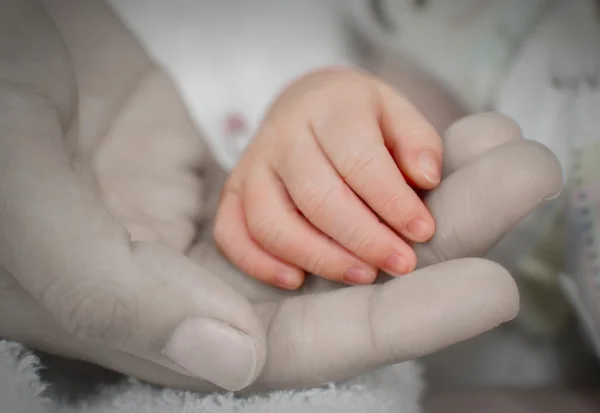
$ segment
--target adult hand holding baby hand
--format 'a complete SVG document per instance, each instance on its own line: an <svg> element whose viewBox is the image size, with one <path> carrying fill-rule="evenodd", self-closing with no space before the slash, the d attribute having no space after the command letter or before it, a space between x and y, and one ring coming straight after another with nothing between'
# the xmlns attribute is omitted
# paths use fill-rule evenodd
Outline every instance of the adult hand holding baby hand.
<svg viewBox="0 0 600 413"><path fill-rule="evenodd" d="M351 284L371 284L380 268L396 276L412 271L416 265L416 256L406 241L425 242L433 236L435 227L433 218L413 188L431 190L440 183L442 168L442 142L436 131L408 100L401 96L390 86L368 74L346 69L329 69L311 74L295 82L276 100L261 129L229 177L216 221L215 238L224 254L247 274L282 288L296 289L304 282L304 271Z"/></svg>
<svg viewBox="0 0 600 413"><path fill-rule="evenodd" d="M331 380L343 380L381 365L414 358L478 334L512 318L518 309L518 295L511 278L500 266L481 259L459 259L484 254L507 229L561 187L560 167L551 153L543 147L519 139L519 132L505 119L487 115L462 120L447 133L444 153L448 177L426 199L437 224L437 234L428 242L414 247L422 270L384 284L346 288L306 295L299 293L250 301L236 290L249 280L241 273L226 281L217 271L190 260L183 254L184 236L131 243L131 223L118 207L109 210L100 190L72 165L73 148L97 148L114 140L116 128L125 140L169 136L176 144L183 135L192 147L197 141L183 108L171 84L159 75L141 49L102 2L45 1L58 27L58 32L42 7L34 0L10 0L0 10L1 66L0 129L0 335L56 354L88 361L159 384L205 390L217 386L234 390L253 384L255 389L315 386ZM174 220L193 217L167 194L157 198L132 190L142 200L137 218L142 222L159 202ZM266 286L255 282L247 294L257 296ZM145 166L173 154L163 150ZM161 232L163 220L146 225ZM184 145L180 155L197 152ZM190 193L184 191L174 199L188 199ZM125 163L138 155L130 151ZM83 136L95 136L91 144Z"/></svg>

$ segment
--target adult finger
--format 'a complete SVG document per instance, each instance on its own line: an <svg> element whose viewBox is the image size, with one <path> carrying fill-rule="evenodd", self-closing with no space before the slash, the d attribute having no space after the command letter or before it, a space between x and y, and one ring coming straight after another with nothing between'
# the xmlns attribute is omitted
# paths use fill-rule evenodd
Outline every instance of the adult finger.
<svg viewBox="0 0 600 413"><path fill-rule="evenodd" d="M435 225L433 218L421 200L404 178L402 169L398 167L391 155L387 143L384 139L376 114L361 102L356 103L348 103L349 107L339 111L313 126L315 137L337 171L354 192L397 233L414 242L425 242L433 236ZM410 136L401 136L397 139L418 139ZM402 141L394 145L413 145Z"/></svg>
<svg viewBox="0 0 600 413"><path fill-rule="evenodd" d="M555 197L562 189L562 174L559 162L552 152L544 146L533 141L521 140L513 140L489 150L446 178L439 187L427 196L426 203L436 219L437 231L433 238L427 243L414 246L421 267L450 259L483 255L513 226L547 199Z"/></svg>
<svg viewBox="0 0 600 413"><path fill-rule="evenodd" d="M438 222L438 234L428 243L415 246L422 268L410 275L378 286L360 287L321 295L302 297L307 302L286 300L278 313L273 316L269 337L270 353L275 353L279 347L295 350L298 372L286 379L289 385L304 385L312 380L326 381L346 378L382 364L413 358L483 332L513 318L518 310L518 293L512 277L498 265L482 259L446 260L463 256L482 255L517 221L532 210L547 197L553 196L561 189L561 173L558 161L546 147L529 141L511 140L465 163L463 167L448 177L429 197L429 205ZM345 317L356 321L357 317L370 317L365 322L353 322L351 329L344 323L345 334L335 331L340 337L325 343L323 330L333 322L323 317L316 302L322 302L323 307L333 302ZM317 333L313 336L306 333L311 330L304 323L302 336L274 328L301 311L305 305L322 319L310 325ZM281 367L274 355L263 371L273 384ZM323 355L336 362L333 366L314 356L312 346L318 345L333 351ZM367 301L369 305L361 308L360 315L343 306L346 300L355 304ZM361 337L362 341L349 342L348 335ZM387 304L382 296L388 293L394 302ZM317 361L315 365L308 364L310 356ZM318 343L304 338L319 337ZM280 341L287 333L290 342ZM385 325L386 315L390 317L390 325ZM369 330L374 325L380 325L381 329ZM366 291L369 298L358 298ZM383 310L378 314L372 307ZM403 324L410 319L414 324ZM407 330L403 326L415 327Z"/></svg>
<svg viewBox="0 0 600 413"><path fill-rule="evenodd" d="M214 236L217 246L226 257L248 275L267 283L273 284L286 289L295 289L301 286L305 276L302 270L278 258L267 251L253 238L248 229L247 219L244 213L244 205L241 194L236 190L226 188L217 214L214 230Z"/></svg>
<svg viewBox="0 0 600 413"><path fill-rule="evenodd" d="M0 261L19 282L53 317L63 328L77 338L96 345L122 350L192 376L209 380L227 389L239 389L251 383L259 374L265 359L264 330L248 301L226 284L186 257L156 245L131 242L129 235L113 218L81 178L75 174L64 148L63 130L53 104L29 90L5 85L0 91L0 166L2 207L0 211ZM197 357L200 347L205 356Z"/></svg>
<svg viewBox="0 0 600 413"><path fill-rule="evenodd" d="M382 285L346 288L327 293L298 296L284 300L280 307L272 303L256 305L256 311L262 314L268 328L269 360L261 377L253 388L257 390L298 388L318 386L328 381L344 380L382 365L412 359L481 333L513 317L518 306L518 298L511 278L499 265L479 259L464 259L437 265ZM161 366L119 351L91 346L68 338L64 333L27 294L0 289L0 308L12 312L17 311L18 317L0 317L0 331L10 337L49 351L101 364L112 369L163 385L208 391L213 389L208 384L185 376ZM35 330L50 339L40 342Z"/></svg>
<svg viewBox="0 0 600 413"><path fill-rule="evenodd" d="M69 55L55 26L39 0L4 0L0 9L0 38L4 40L0 44L0 79L14 84L41 91L50 99L55 106L64 127L70 122L78 102L73 98L76 94L76 85L70 62Z"/></svg>
<svg viewBox="0 0 600 413"><path fill-rule="evenodd" d="M183 256L155 245L130 242L129 234L116 222L79 175L75 174L65 148L65 134L67 130L76 138L71 122L77 107L77 90L71 62L82 62L76 45L69 54L65 49L65 40L81 39L77 29L64 39L40 2L33 0L7 0L0 9L0 129L0 223L0 262L65 332L97 349L118 349L191 376L200 377L231 389L243 387L259 374L265 357L262 328L247 300L218 279ZM110 104L98 104L92 108L97 118L87 116L79 126L92 123L95 131L115 116ZM122 27L99 2L89 23L102 21L123 35ZM141 48L128 43L126 49L134 51L125 71L145 65L145 73L152 68L148 60L140 57ZM117 71L104 86L116 92L122 102L123 71ZM92 82L95 102L111 102L86 75L77 77L83 84ZM116 36L121 47L131 36ZM198 358L198 347L208 351L207 357ZM170 106L161 108L169 122ZM90 10L82 10L76 16L85 18ZM57 12L62 8L47 3L48 8ZM98 56L88 56L83 67Z"/></svg>
<svg viewBox="0 0 600 413"><path fill-rule="evenodd" d="M416 358L477 335L513 318L518 310L518 293L512 277L500 266L490 261L474 258L449 261L428 267L381 285L362 286L286 299L272 316L268 330L269 358L263 372L264 385L271 388L291 388L319 385L328 381L344 380L379 366Z"/></svg>
<svg viewBox="0 0 600 413"><path fill-rule="evenodd" d="M521 129L515 121L503 114L489 112L471 115L457 121L448 128L444 135L444 176L450 175L481 155L490 150L507 142L522 139Z"/></svg>
<svg viewBox="0 0 600 413"><path fill-rule="evenodd" d="M289 152L290 156L280 159L276 169L280 178L284 183L294 203L305 217L317 228L363 261L377 268L384 268L392 274L403 274L412 270L415 264L414 252L411 247L388 227L379 221L377 217L344 182L311 136L295 140L299 143ZM372 276L366 273L365 278ZM305 161L310 158L310 163Z"/></svg>
<svg viewBox="0 0 600 413"><path fill-rule="evenodd" d="M376 269L355 257L344 248L310 224L297 210L282 183L272 171L257 171L244 188L244 208L246 212L246 219L249 232L267 251L285 261L314 274L319 275L334 281L363 284L372 282L377 274ZM292 286L297 287L299 283Z"/></svg>

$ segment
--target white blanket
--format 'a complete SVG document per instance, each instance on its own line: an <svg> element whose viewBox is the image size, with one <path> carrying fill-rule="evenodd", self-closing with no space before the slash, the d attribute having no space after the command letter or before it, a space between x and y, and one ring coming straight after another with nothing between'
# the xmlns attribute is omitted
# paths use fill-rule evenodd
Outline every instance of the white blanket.
<svg viewBox="0 0 600 413"><path fill-rule="evenodd" d="M104 388L95 396L76 404L68 405L51 401L52 385L45 386L38 377L39 363L38 358L17 344L0 341L0 397L2 413L142 413L186 413L199 412L222 413L277 413L281 412L292 413L342 413L364 412L375 413L416 413L420 411L419 402L423 388L418 365L412 361L385 368L347 383L296 392L286 391L245 398L236 398L231 395L199 395L187 392L159 389L129 379L122 385ZM76 391L77 381L66 376L65 380Z"/></svg>

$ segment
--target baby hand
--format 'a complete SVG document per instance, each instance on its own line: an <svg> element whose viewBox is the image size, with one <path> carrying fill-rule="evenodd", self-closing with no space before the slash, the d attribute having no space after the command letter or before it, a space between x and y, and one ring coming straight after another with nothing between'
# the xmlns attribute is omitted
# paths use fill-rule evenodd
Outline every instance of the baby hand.
<svg viewBox="0 0 600 413"><path fill-rule="evenodd" d="M434 235L434 219L413 188L428 190L435 188L441 180L442 140L432 126L411 104L388 85L367 74L345 69L331 69L313 73L295 82L276 100L257 135L231 174L225 186L216 220L215 239L223 254L250 276L286 289L295 289L302 285L306 271L333 280L353 284L371 284L375 279L379 268L396 276L407 273L416 267L416 256L408 242L425 242Z"/></svg>

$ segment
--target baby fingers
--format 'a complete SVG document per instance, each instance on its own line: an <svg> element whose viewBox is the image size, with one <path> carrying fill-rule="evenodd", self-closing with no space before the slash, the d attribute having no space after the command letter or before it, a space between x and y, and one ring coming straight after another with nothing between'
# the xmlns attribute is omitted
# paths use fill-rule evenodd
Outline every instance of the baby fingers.
<svg viewBox="0 0 600 413"><path fill-rule="evenodd" d="M249 180L244 192L244 206L248 231L251 235L265 250L285 261L308 272L336 281L354 284L368 284L373 282L377 273L376 269L357 258L309 222L298 210L290 198L284 185L272 171L259 171Z"/></svg>
<svg viewBox="0 0 600 413"><path fill-rule="evenodd" d="M214 233L215 241L220 250L230 261L247 274L266 283L287 289L295 289L300 287L304 281L304 272L300 269L283 261L264 250L254 238L247 228L247 220L244 210L242 194L237 190L231 190L225 189L216 218Z"/></svg>
<svg viewBox="0 0 600 413"><path fill-rule="evenodd" d="M377 216L344 181L314 139L306 139L298 138L296 147L289 153L294 155L282 158L277 171L288 192L290 197L300 212L311 224L361 260L377 268L384 269L392 274L403 274L413 270L416 263L415 255L411 247L387 226L381 222ZM381 182L381 176L377 176L376 180ZM372 182L367 185L377 184Z"/></svg>
<svg viewBox="0 0 600 413"><path fill-rule="evenodd" d="M272 171L257 169L241 191L226 190L218 213L215 234L218 245L224 254L246 273L261 281L287 289L295 289L302 285L305 271L336 281L354 284L369 284L373 282L377 273L376 269L357 258L330 238L316 228L300 214L290 199L285 188L277 176Z"/></svg>
<svg viewBox="0 0 600 413"><path fill-rule="evenodd" d="M348 111L340 113L324 122L314 125L313 129L315 138L339 175L354 192L380 217L399 234L414 242L425 242L434 235L434 220L425 205L404 178L403 171L396 163L386 145L377 119L368 112L362 111L358 113Z"/></svg>

